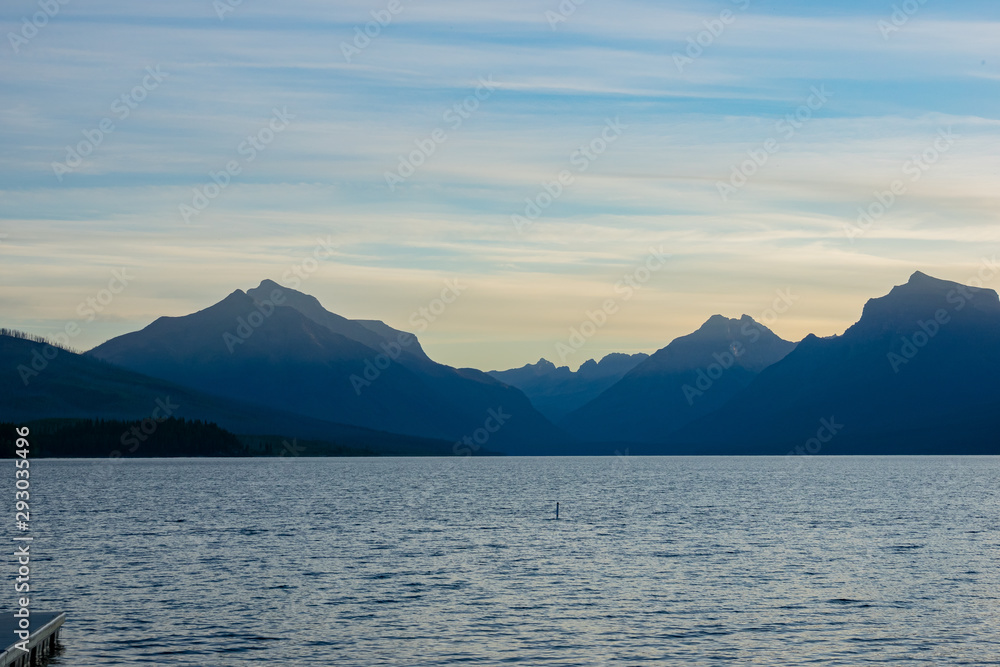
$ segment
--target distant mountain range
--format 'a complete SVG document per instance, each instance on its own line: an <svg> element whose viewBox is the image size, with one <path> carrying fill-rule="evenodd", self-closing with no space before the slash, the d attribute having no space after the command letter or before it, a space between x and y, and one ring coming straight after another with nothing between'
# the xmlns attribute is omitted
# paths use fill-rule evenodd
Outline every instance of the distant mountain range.
<svg viewBox="0 0 1000 667"><path fill-rule="evenodd" d="M175 417L212 422L235 433L320 441L379 452L450 455L454 445L449 441L418 438L310 418L299 414L213 395L144 375L65 350L8 335L0 335L0 382L6 388L0 396L0 422L24 423L53 419L141 420ZM108 442L106 453L129 450L119 442Z"/></svg>
<svg viewBox="0 0 1000 667"><path fill-rule="evenodd" d="M493 412L504 411L503 425L489 433L488 447L510 452L533 453L537 447L550 447L566 442L569 438L540 414L522 393L475 369L457 369L430 361L414 336L395 330L380 322L352 321L325 310L315 298L266 280L248 292L238 290L211 307L184 317L162 317L140 331L115 338L86 353L89 357L215 395L323 420L420 437L459 441L483 429Z"/></svg>
<svg viewBox="0 0 1000 667"><path fill-rule="evenodd" d="M557 367L551 362L543 358L534 364L529 364L517 369L488 372L494 378L521 390L541 413L554 422L589 402L613 385L649 356L644 353L632 354L612 353L598 361L591 359L583 363L575 373L566 366Z"/></svg>
<svg viewBox="0 0 1000 667"><path fill-rule="evenodd" d="M676 339L640 363L619 381L595 398L561 420L560 424L582 439L600 441L663 442L670 433L692 421L719 408L746 388L761 371L782 359L795 347L746 315L737 320L715 315L693 333Z"/></svg>
<svg viewBox="0 0 1000 667"><path fill-rule="evenodd" d="M59 418L143 419L168 396L181 418L211 421L237 434L303 438L384 453L446 454L500 452L510 454L630 453L675 454L1000 453L1000 299L995 291L969 287L916 273L885 296L868 301L860 320L840 336L787 341L746 315L734 320L715 314L693 333L676 339L652 354L614 354L587 362L574 372L543 359L520 368L486 373L440 365L429 358L415 336L374 320L352 320L326 310L316 298L266 280L254 289L235 291L215 305L183 317L161 317L142 330L114 338L82 355L14 336L0 335L0 423Z"/></svg>
<svg viewBox="0 0 1000 667"><path fill-rule="evenodd" d="M673 450L749 453L783 453L807 446L807 453L889 452L894 453L1000 453L1000 320L1000 301L996 292L936 279L917 271L905 285L895 287L888 295L867 301L859 321L842 335L824 339L809 335L782 360L763 370L747 388L711 414L670 435Z"/></svg>

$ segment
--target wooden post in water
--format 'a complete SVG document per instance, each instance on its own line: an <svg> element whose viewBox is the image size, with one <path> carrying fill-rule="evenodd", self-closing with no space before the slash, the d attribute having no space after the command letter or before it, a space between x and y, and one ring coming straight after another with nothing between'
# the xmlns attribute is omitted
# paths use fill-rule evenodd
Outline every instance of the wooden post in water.
<svg viewBox="0 0 1000 667"><path fill-rule="evenodd" d="M556 517L555 517L558 521L559 517L559 502L557 502L556 505Z"/></svg>

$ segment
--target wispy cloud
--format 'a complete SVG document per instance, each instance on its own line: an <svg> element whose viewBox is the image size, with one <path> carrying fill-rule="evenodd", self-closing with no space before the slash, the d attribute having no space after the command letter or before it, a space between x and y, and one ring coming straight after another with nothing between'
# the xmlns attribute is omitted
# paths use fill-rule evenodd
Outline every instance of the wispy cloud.
<svg viewBox="0 0 1000 667"><path fill-rule="evenodd" d="M375 1L242 3L220 20L211 3L197 0L150 4L99 0L69 4L22 49L0 48L1 233L0 302L9 324L45 332L118 265L134 266L143 276L79 342L84 348L143 325L158 314L183 314L276 274L321 235L332 235L342 253L312 279L308 289L346 316L385 318L395 325L446 275L462 274L478 287L424 338L442 361L479 366L519 365L542 355L619 270L651 244L667 243L677 270L667 271L592 342L596 350L656 349L718 310L733 315L792 283L811 293L781 325L786 336L838 333L855 318L863 302L922 266L960 280L997 239L996 155L1000 147L995 82L1000 76L999 11L984 2L929 3L886 39L877 27L893 10L855 1L820 7L784 1L766 4L686 2L587 2L553 30L544 14L559 3L531 0L506 3L404 2L404 9L349 63L340 48L384 6ZM864 237L849 243L842 228L947 126L962 137ZM239 153L239 146L280 106L297 117L191 224L184 224L177 207ZM609 117L628 125L621 138L576 178L525 234L517 234L509 217L569 165L574 151L592 141ZM833 94L727 202L719 199L717 185L821 84ZM401 186L390 192L384 177L463 100L483 76L493 76L498 87ZM681 72L672 59L727 6L737 17ZM61 182L52 168L110 116L116 127ZM158 67L170 75L122 120L111 105L139 85L146 67ZM18 1L0 11L1 32L17 31L35 4Z"/></svg>

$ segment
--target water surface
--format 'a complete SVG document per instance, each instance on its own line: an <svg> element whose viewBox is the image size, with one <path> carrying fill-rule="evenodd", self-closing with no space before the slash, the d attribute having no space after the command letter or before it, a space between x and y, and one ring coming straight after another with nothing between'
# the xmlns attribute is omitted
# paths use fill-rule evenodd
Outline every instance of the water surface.
<svg viewBox="0 0 1000 667"><path fill-rule="evenodd" d="M1000 457L935 457L611 458L133 460L32 462L35 606L68 610L60 665L242 665L256 661L287 665L833 665L997 665L1000 657Z"/></svg>

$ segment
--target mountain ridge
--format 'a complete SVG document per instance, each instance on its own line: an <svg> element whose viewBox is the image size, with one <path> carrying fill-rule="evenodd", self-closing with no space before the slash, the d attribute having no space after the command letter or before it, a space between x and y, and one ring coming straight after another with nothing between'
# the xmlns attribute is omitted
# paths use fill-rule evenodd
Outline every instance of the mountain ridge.
<svg viewBox="0 0 1000 667"><path fill-rule="evenodd" d="M968 413L969 424L983 422L975 412L1000 402L1000 299L994 290L969 287L916 272L907 283L867 302L860 319L840 336L830 338L806 337L789 355L760 373L747 389L711 415L675 431L657 451L695 451L719 453L745 451L777 453L774 443L803 443L810 438L818 419L834 416L845 427L823 451L845 453L863 451L879 444L875 434L911 433L913 451L944 453L951 448L974 447L970 429L955 421L955 415ZM921 431L953 434L954 443L934 442L917 436Z"/></svg>
<svg viewBox="0 0 1000 667"><path fill-rule="evenodd" d="M542 357L537 363L503 371L488 371L491 376L523 391L537 408L548 418L555 421L590 401L617 381L626 373L649 356L643 353L629 355L621 353L610 353L598 361L591 359L584 362L577 371L571 371L568 366L558 366Z"/></svg>
<svg viewBox="0 0 1000 667"><path fill-rule="evenodd" d="M18 389L0 395L0 420L27 423L48 419L113 419L130 420L172 416L214 423L234 433L250 435L266 435L319 440L381 451L387 447L415 452L425 448L440 454L450 454L452 449L450 441L419 440L385 432L308 418L269 407L218 397L126 369L61 348L54 354L46 354L47 343L0 334L0 382ZM46 365L28 375L25 383L18 369L35 358L46 360ZM109 442L108 452L123 448L120 442Z"/></svg>
<svg viewBox="0 0 1000 667"><path fill-rule="evenodd" d="M318 299L266 280L246 292L237 288L215 304L181 317L159 317L143 329L114 338L81 355L62 349L37 372L17 360L43 359L44 342L0 334L0 357L7 360L13 392L0 399L0 420L64 417L140 418L135 401L146 404L170 391L195 407L186 417L211 420L236 433L269 428L306 438L325 433L380 433L387 437L427 438L513 454L634 453L662 454L903 453L999 453L1000 361L1000 298L995 290L941 280L918 271L884 295L868 299L858 320L837 336L808 335L797 343L786 341L746 314L734 319L715 313L693 332L676 338L651 355L614 353L584 362L576 372L543 359L519 368L487 373L437 364L426 355L416 337L377 320L350 320L325 309ZM548 399L578 404L556 420L569 436L539 413L553 414Z"/></svg>
<svg viewBox="0 0 1000 667"><path fill-rule="evenodd" d="M719 407L750 383L753 376L788 353L796 345L778 337L766 327L746 315L736 319L716 314L710 317L694 332L677 338L651 355L595 399L564 417L559 424L578 437L588 440L618 440L650 443L663 441L669 432Z"/></svg>
<svg viewBox="0 0 1000 667"><path fill-rule="evenodd" d="M504 385L476 369L455 369L429 360L412 333L405 344L383 337L379 331L397 331L382 323L363 325L326 310L314 297L264 280L259 287L246 292L236 290L212 306L178 318L161 318L142 330L115 338L87 352L89 356L216 395L263 404L318 419L420 437L458 440L480 429L492 410L503 410L513 416L503 429L490 434L491 448L502 442L512 451L531 451L568 440L567 436L545 419L519 390Z"/></svg>

